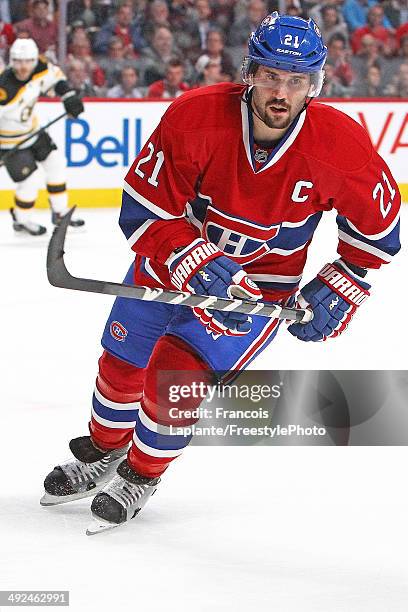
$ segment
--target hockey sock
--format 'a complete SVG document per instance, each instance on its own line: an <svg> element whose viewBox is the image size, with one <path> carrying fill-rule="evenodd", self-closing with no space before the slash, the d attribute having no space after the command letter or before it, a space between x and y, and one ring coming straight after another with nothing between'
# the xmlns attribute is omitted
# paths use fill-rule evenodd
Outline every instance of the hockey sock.
<svg viewBox="0 0 408 612"><path fill-rule="evenodd" d="M134 428L142 394L144 370L123 361L104 351L99 361L99 371L93 396L92 414L89 428L93 442L100 448L105 449L118 448L128 443L131 439Z"/></svg>
<svg viewBox="0 0 408 612"><path fill-rule="evenodd" d="M49 196L49 200L52 210L57 213L64 214L68 209L68 196L65 182L60 184L47 184L47 189Z"/></svg>
<svg viewBox="0 0 408 612"><path fill-rule="evenodd" d="M202 394L192 394L186 398L180 398L176 401L170 394L172 390L185 385L192 389L192 384L207 386L213 377L206 363L181 340L173 336L162 336L157 343L146 368L143 397L140 409L136 418L135 430L131 447L128 454L128 463L138 474L148 477L156 477L161 475L175 458L180 455L191 439L190 428L198 420L194 412L198 412L199 405L204 398Z"/></svg>

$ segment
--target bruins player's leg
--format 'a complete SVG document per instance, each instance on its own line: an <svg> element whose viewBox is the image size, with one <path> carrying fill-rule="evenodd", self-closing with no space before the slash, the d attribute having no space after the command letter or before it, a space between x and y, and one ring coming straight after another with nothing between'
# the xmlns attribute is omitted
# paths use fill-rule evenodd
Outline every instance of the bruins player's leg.
<svg viewBox="0 0 408 612"><path fill-rule="evenodd" d="M32 213L38 193L38 183L39 179L38 172L35 171L26 178L17 182L16 187L14 201L15 199L15 207L10 210L13 220L13 229L17 232L25 232L36 237L43 234L47 231L45 227L33 221Z"/></svg>
<svg viewBox="0 0 408 612"><path fill-rule="evenodd" d="M68 209L68 196L66 186L66 166L64 158L56 148L55 144L48 136L49 142L36 143L35 148L35 152L36 160L41 163L45 176L50 206L52 211L52 221L56 226L63 215L67 213ZM79 227L84 225L84 220L76 218L70 220L71 227Z"/></svg>
<svg viewBox="0 0 408 612"><path fill-rule="evenodd" d="M37 170L37 164L31 148L24 148L17 151L7 157L4 162L7 171L11 179L16 185L15 192L15 207L10 210L13 221L13 229L17 232L25 232L37 236L46 233L46 228L34 222L32 216L32 211L38 194L39 176Z"/></svg>

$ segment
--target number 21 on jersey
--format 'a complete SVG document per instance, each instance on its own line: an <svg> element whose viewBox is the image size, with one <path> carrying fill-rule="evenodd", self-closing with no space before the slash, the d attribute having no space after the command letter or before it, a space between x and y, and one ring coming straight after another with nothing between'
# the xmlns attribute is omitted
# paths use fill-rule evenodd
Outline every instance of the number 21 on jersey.
<svg viewBox="0 0 408 612"><path fill-rule="evenodd" d="M158 151L156 154L156 161L155 165L151 174L147 179L148 183L155 187L159 186L158 185L158 175L162 166L164 162L164 155L163 151ZM142 166L150 161L154 153L154 146L150 141L147 145L149 152L148 154L140 159L137 164L134 171L136 175L143 179L145 177L145 173L141 170L141 166Z"/></svg>
<svg viewBox="0 0 408 612"><path fill-rule="evenodd" d="M395 196L396 191L391 185L390 181L384 171L382 173L383 182L378 182L375 186L372 193L373 200L376 201L379 197L379 203L380 211L384 219L390 211L392 206L392 202ZM390 198L385 205L385 194L386 190L388 191Z"/></svg>

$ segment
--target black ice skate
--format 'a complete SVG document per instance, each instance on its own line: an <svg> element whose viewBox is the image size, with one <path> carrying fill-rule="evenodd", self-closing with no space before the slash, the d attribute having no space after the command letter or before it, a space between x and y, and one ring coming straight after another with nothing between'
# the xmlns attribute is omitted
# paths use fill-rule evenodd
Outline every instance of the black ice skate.
<svg viewBox="0 0 408 612"><path fill-rule="evenodd" d="M79 218L75 219L71 219L69 223L69 226L77 228L77 227L81 227L85 225L85 221L84 220ZM52 223L57 226L60 224L61 220L64 215L63 214L52 211Z"/></svg>
<svg viewBox="0 0 408 612"><path fill-rule="evenodd" d="M94 495L110 480L114 477L118 465L128 450L128 445L121 448L105 452L98 449L93 445L89 436L85 436L71 440L69 447L75 458L57 466L49 473L44 482L45 493L39 503L44 506L51 506L72 501Z"/></svg>
<svg viewBox="0 0 408 612"><path fill-rule="evenodd" d="M13 221L13 227L14 231L19 232L25 232L33 236L38 236L42 235L46 233L46 227L28 220L23 223L18 220L16 213L14 208L11 208L10 211Z"/></svg>
<svg viewBox="0 0 408 612"><path fill-rule="evenodd" d="M115 528L128 522L137 515L149 499L156 491L160 478L150 478L139 475L131 469L126 460L123 460L117 468L117 474L96 496L92 502L91 509L93 515L93 519L86 532L89 535L93 535L109 529Z"/></svg>

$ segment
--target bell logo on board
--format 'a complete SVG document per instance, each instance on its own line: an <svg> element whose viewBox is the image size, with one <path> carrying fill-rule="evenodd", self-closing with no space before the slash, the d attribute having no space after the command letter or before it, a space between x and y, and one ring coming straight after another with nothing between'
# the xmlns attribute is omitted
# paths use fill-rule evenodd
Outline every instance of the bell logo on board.
<svg viewBox="0 0 408 612"><path fill-rule="evenodd" d="M98 131L92 132L88 121L79 118L66 122L65 153L68 167L83 167L95 162L101 166L107 168L118 166L128 167L141 150L142 121L139 117L132 120L126 118L122 120L121 125L113 135L109 123L105 126L98 126Z"/></svg>

